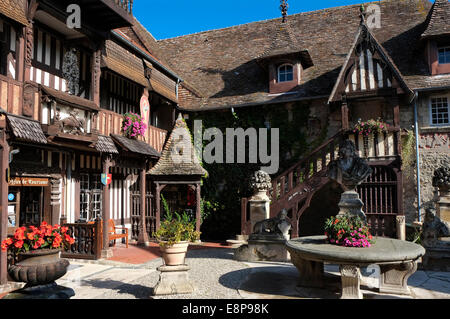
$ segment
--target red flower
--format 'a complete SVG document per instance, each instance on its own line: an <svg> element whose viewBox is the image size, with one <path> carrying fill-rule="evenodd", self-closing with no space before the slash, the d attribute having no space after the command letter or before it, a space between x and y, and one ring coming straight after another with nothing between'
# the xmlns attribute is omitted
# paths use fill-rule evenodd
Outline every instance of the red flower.
<svg viewBox="0 0 450 319"><path fill-rule="evenodd" d="M27 237L30 241L34 240L35 236L35 233L29 233L28 232Z"/></svg>
<svg viewBox="0 0 450 319"><path fill-rule="evenodd" d="M20 249L23 247L24 243L24 241L22 240L18 240L20 241L18 241L13 245L17 248Z"/></svg>
<svg viewBox="0 0 450 319"><path fill-rule="evenodd" d="M61 227L61 233L65 234L66 233L68 232L68 227Z"/></svg>

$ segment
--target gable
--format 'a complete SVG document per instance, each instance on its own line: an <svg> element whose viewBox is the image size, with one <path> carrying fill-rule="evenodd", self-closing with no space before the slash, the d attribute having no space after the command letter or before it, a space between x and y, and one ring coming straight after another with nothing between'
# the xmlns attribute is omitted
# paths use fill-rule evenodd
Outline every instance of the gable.
<svg viewBox="0 0 450 319"><path fill-rule="evenodd" d="M357 35L340 73L329 99L329 103L342 100L342 96L350 96L353 94L360 94L373 91L374 92L386 91L395 89L398 94L412 93L395 64L381 44L375 38L367 26L363 23L359 28Z"/></svg>

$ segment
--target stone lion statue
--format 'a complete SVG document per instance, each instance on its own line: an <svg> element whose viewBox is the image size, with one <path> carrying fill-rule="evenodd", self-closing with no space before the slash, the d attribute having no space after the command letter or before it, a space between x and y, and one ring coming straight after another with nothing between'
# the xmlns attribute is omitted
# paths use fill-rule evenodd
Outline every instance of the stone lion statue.
<svg viewBox="0 0 450 319"><path fill-rule="evenodd" d="M287 238L289 236L289 232L291 228L291 224L288 220L288 212L284 209L274 218L264 220L255 224L253 231L253 235L274 235L280 237Z"/></svg>
<svg viewBox="0 0 450 319"><path fill-rule="evenodd" d="M423 242L426 247L435 247L438 243L440 238L450 237L450 223L446 222L439 219L436 214L436 210L429 207L426 211L425 220L423 226Z"/></svg>

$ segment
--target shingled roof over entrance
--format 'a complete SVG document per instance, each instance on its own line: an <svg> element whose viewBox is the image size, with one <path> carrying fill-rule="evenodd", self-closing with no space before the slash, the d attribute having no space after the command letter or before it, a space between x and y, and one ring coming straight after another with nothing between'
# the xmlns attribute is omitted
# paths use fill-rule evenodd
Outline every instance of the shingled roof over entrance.
<svg viewBox="0 0 450 319"><path fill-rule="evenodd" d="M156 165L150 170L149 174L155 176L204 176L208 174L207 172L200 164L193 145L189 131L185 122L180 115L176 122L175 126L165 146L160 159Z"/></svg>
<svg viewBox="0 0 450 319"><path fill-rule="evenodd" d="M202 98L193 97L180 103L184 110L205 110L315 98L329 97L357 33L360 20L360 4L291 15L287 19L298 45L298 51L308 50L315 65L302 72L301 83L288 94L276 95L269 95L269 78L267 72L259 66L256 59L271 47L273 38L282 18L251 23L218 30L214 30L158 41L160 48L178 73L206 95ZM373 34L390 56L411 89L438 86L450 85L450 76L437 79L430 76L421 41L421 37L427 27L426 22L432 3L426 0L386 0L373 2L381 7L381 28L372 30Z"/></svg>

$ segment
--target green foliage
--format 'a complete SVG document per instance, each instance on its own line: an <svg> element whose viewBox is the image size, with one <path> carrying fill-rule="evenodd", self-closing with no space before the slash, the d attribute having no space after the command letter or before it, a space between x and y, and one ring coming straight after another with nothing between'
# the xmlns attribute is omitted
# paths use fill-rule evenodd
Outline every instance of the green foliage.
<svg viewBox="0 0 450 319"><path fill-rule="evenodd" d="M202 120L204 129L217 128L226 134L226 128L242 128L246 130L250 128L266 128L265 122L270 122L270 128L280 128L280 167L279 172L283 171L295 163L315 145L319 145L326 135L327 129L310 144L307 141L306 129L310 112L310 104L298 103L292 106L292 121L288 121L289 113L285 105L278 106L276 105L260 106L238 109L231 111L199 113L192 114L187 122L192 129L195 120ZM251 164L211 164L203 163L203 167L208 171L208 179L203 179L202 192L202 233L206 238L219 240L231 238L240 233L241 207L241 199L252 195L248 187L248 180L254 172L267 165L261 163ZM204 147L211 141L203 141ZM269 154L271 153L269 141ZM270 131L268 137L270 142Z"/></svg>
<svg viewBox="0 0 450 319"><path fill-rule="evenodd" d="M414 168L414 164L416 160L415 155L416 141L414 132L410 129L404 137L403 135L402 142L402 153L403 169L405 173L406 177L411 177L413 174L415 169Z"/></svg>
<svg viewBox="0 0 450 319"><path fill-rule="evenodd" d="M177 243L185 241L194 242L200 238L200 233L195 230L195 221L191 221L189 216L185 212L181 215L176 212L171 212L165 198L161 194L161 198L165 212L165 218L161 225L160 229L156 232L153 233L153 235L157 240L161 241L161 245L167 246L171 246Z"/></svg>

